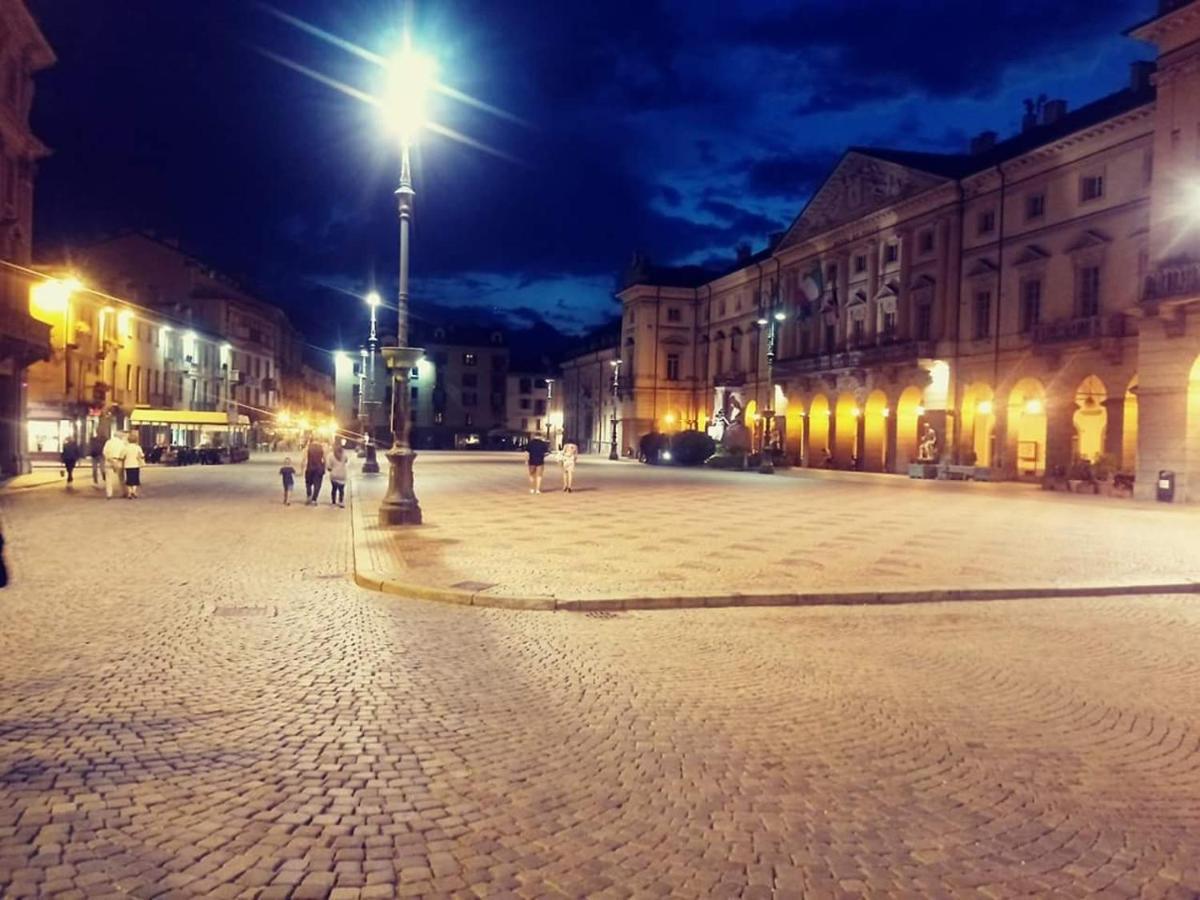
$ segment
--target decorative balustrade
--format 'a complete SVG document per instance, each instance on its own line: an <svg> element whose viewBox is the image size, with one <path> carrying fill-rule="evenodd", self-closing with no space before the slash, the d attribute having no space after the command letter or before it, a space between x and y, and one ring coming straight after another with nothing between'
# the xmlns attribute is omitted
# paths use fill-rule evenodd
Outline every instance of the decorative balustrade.
<svg viewBox="0 0 1200 900"><path fill-rule="evenodd" d="M1156 270L1146 276L1144 284L1143 302L1182 298L1200 298L1200 262L1189 261L1157 266Z"/></svg>

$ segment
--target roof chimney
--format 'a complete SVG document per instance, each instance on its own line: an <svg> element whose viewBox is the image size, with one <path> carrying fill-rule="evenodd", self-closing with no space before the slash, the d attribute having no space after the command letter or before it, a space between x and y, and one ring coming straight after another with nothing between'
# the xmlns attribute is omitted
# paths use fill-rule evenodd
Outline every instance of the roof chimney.
<svg viewBox="0 0 1200 900"><path fill-rule="evenodd" d="M745 262L751 257L751 246L747 243L743 242L738 244L736 248L737 260L740 263Z"/></svg>
<svg viewBox="0 0 1200 900"><path fill-rule="evenodd" d="M979 155L992 149L996 144L998 136L995 131L988 130L982 132L970 140L970 153L973 155Z"/></svg>
<svg viewBox="0 0 1200 900"><path fill-rule="evenodd" d="M1048 125L1054 124L1065 116L1067 112L1067 101L1062 99L1048 100L1043 107L1042 112L1042 125Z"/></svg>
<svg viewBox="0 0 1200 900"><path fill-rule="evenodd" d="M1156 70L1156 63L1152 61L1133 61L1130 66L1130 89L1135 92L1141 92L1147 90L1151 85L1153 75Z"/></svg>
<svg viewBox="0 0 1200 900"><path fill-rule="evenodd" d="M1027 132L1038 125L1041 117L1041 113L1046 103L1046 98L1044 94L1035 99L1026 99L1023 101L1026 111L1022 118L1022 122L1021 129L1022 133Z"/></svg>

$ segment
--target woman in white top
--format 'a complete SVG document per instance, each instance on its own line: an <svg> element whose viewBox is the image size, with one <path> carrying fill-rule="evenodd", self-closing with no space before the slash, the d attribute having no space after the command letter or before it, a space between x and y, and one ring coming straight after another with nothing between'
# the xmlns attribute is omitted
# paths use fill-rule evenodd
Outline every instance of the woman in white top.
<svg viewBox="0 0 1200 900"><path fill-rule="evenodd" d="M573 440L566 440L562 446L561 455L563 486L563 492L572 492L574 475L579 448Z"/></svg>
<svg viewBox="0 0 1200 900"><path fill-rule="evenodd" d="M131 431L122 456L126 493L126 497L130 499L137 499L140 485L140 469L144 463L145 459L144 453L138 442L138 435Z"/></svg>
<svg viewBox="0 0 1200 900"><path fill-rule="evenodd" d="M345 485L347 478L347 466L348 458L340 442L336 442L333 450L329 452L326 461L326 469L329 475L331 484L331 503L344 508Z"/></svg>

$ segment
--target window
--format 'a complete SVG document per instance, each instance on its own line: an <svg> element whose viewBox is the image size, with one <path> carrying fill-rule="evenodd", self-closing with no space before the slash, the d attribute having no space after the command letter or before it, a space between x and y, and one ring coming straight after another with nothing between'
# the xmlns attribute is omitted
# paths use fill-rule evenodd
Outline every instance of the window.
<svg viewBox="0 0 1200 900"><path fill-rule="evenodd" d="M1028 333L1034 330L1040 320L1040 310L1042 290L1042 283L1040 279L1030 279L1022 282L1021 293L1021 320L1020 325L1022 333Z"/></svg>
<svg viewBox="0 0 1200 900"><path fill-rule="evenodd" d="M864 343L865 337L865 324L864 320L860 318L855 318L852 324L852 340L854 345L858 346Z"/></svg>
<svg viewBox="0 0 1200 900"><path fill-rule="evenodd" d="M1086 202L1102 198L1104 193L1104 177L1101 173L1096 175L1082 176L1080 180L1080 202Z"/></svg>
<svg viewBox="0 0 1200 900"><path fill-rule="evenodd" d="M666 359L666 379L669 381L678 381L680 376L680 357L678 353L668 353Z"/></svg>
<svg viewBox="0 0 1200 900"><path fill-rule="evenodd" d="M836 264L831 264L827 266L826 273L826 282L832 284L837 280L838 270Z"/></svg>
<svg viewBox="0 0 1200 900"><path fill-rule="evenodd" d="M528 425L529 419L523 417L521 420L521 430L528 430Z"/></svg>
<svg viewBox="0 0 1200 900"><path fill-rule="evenodd" d="M125 391L127 392L131 391L132 368L131 364L127 364L125 368Z"/></svg>
<svg viewBox="0 0 1200 900"><path fill-rule="evenodd" d="M476 392L470 391L464 391L462 394L462 405L465 407L474 407L478 405L478 396Z"/></svg>
<svg viewBox="0 0 1200 900"><path fill-rule="evenodd" d="M921 254L931 254L934 250L934 234L931 228L920 232L918 239L918 249Z"/></svg>
<svg viewBox="0 0 1200 900"><path fill-rule="evenodd" d="M532 405L532 400L528 397L522 397L519 401L520 409L525 410L529 410Z"/></svg>
<svg viewBox="0 0 1200 900"><path fill-rule="evenodd" d="M477 359L476 354L467 352L463 354L462 359L463 364L467 366L477 366Z"/></svg>
<svg viewBox="0 0 1200 900"><path fill-rule="evenodd" d="M834 325L827 323L824 330L824 348L827 352L831 352L835 349L836 337L836 329Z"/></svg>
<svg viewBox="0 0 1200 900"><path fill-rule="evenodd" d="M978 291L975 295L974 322L973 336L977 340L986 338L990 336L991 306L991 291Z"/></svg>
<svg viewBox="0 0 1200 900"><path fill-rule="evenodd" d="M1036 220L1044 217L1045 213L1045 202L1046 198L1044 193L1040 192L1027 196L1025 202L1025 215L1026 221Z"/></svg>
<svg viewBox="0 0 1200 900"><path fill-rule="evenodd" d="M922 341L928 341L932 339L932 326L933 308L931 303L922 303L917 308L916 335L917 340Z"/></svg>
<svg viewBox="0 0 1200 900"><path fill-rule="evenodd" d="M883 313L882 322L882 326L883 336L890 339L895 336L897 319L895 311L888 311Z"/></svg>
<svg viewBox="0 0 1200 900"><path fill-rule="evenodd" d="M894 242L888 242L884 248L884 261L886 265L897 261L899 254L898 244Z"/></svg>
<svg viewBox="0 0 1200 900"><path fill-rule="evenodd" d="M419 367L412 367L410 373L410 377L413 381L419 379Z"/></svg>
<svg viewBox="0 0 1200 900"><path fill-rule="evenodd" d="M1090 318L1098 315L1100 306L1100 268L1096 266L1085 266L1077 270L1078 315L1083 318Z"/></svg>
<svg viewBox="0 0 1200 900"><path fill-rule="evenodd" d="M534 414L540 416L545 415L546 409L546 401L539 399L534 402Z"/></svg>
<svg viewBox="0 0 1200 900"><path fill-rule="evenodd" d="M464 373L462 376L462 387L474 388L478 386L478 375L474 373Z"/></svg>
<svg viewBox="0 0 1200 900"><path fill-rule="evenodd" d="M854 257L854 270L857 275L867 271L867 256L864 254L859 254Z"/></svg>
<svg viewBox="0 0 1200 900"><path fill-rule="evenodd" d="M410 388L410 395L412 403L417 403L419 398L419 388L415 386Z"/></svg>
<svg viewBox="0 0 1200 900"><path fill-rule="evenodd" d="M523 394L527 394L531 393L532 385L532 379L527 377L523 377L519 379L519 392Z"/></svg>
<svg viewBox="0 0 1200 900"><path fill-rule="evenodd" d="M667 321L671 323L678 323L682 321L682 312L680 308L676 307L668 307L667 314Z"/></svg>
<svg viewBox="0 0 1200 900"><path fill-rule="evenodd" d="M977 220L977 234L982 235L989 234L995 231L996 223L995 210L989 210L979 214Z"/></svg>

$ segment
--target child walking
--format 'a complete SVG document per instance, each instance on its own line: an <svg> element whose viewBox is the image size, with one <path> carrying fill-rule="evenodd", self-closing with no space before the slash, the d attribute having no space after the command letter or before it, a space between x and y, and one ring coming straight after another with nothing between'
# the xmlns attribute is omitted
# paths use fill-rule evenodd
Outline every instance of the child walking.
<svg viewBox="0 0 1200 900"><path fill-rule="evenodd" d="M279 471L282 478L283 494L283 501L284 505L290 505L290 495L293 489L294 485L295 470L292 464L290 457L285 457L283 464Z"/></svg>

